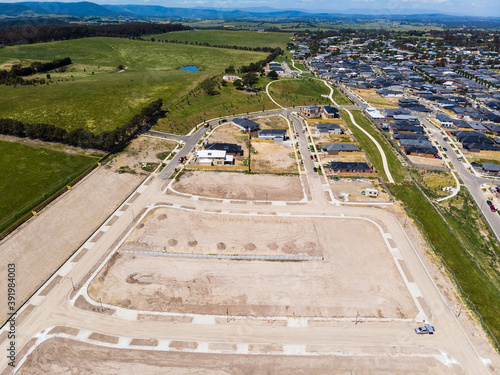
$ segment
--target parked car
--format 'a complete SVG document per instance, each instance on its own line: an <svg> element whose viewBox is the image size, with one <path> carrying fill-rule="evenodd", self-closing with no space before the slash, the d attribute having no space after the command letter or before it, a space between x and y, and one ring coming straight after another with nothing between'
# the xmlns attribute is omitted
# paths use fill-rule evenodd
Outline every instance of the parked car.
<svg viewBox="0 0 500 375"><path fill-rule="evenodd" d="M315 167L313 168L314 172L317 172L317 167Z"/></svg>
<svg viewBox="0 0 500 375"><path fill-rule="evenodd" d="M446 146L445 148L444 146L443 149L446 153L447 149Z"/></svg>
<svg viewBox="0 0 500 375"><path fill-rule="evenodd" d="M434 334L435 330L435 328L429 324L425 324L425 325L421 327L415 328L415 333L418 334Z"/></svg>
<svg viewBox="0 0 500 375"><path fill-rule="evenodd" d="M314 156L312 155L310 156L311 160L314 160Z"/></svg>
<svg viewBox="0 0 500 375"><path fill-rule="evenodd" d="M180 157L179 159L179 163L182 163L184 161L184 157Z"/></svg>
<svg viewBox="0 0 500 375"><path fill-rule="evenodd" d="M494 204L489 200L486 201L486 202L488 206L492 206Z"/></svg>
<svg viewBox="0 0 500 375"><path fill-rule="evenodd" d="M305 133L305 129L302 129L302 133Z"/></svg>
<svg viewBox="0 0 500 375"><path fill-rule="evenodd" d="M493 204L489 206L491 207L490 208L491 212L496 212L497 210Z"/></svg>

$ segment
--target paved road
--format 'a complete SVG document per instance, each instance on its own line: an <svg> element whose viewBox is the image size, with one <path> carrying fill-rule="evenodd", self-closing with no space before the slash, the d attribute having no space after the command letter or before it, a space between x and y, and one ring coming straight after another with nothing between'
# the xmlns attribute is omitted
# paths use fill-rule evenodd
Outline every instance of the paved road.
<svg viewBox="0 0 500 375"><path fill-rule="evenodd" d="M498 241L500 241L500 214L491 211L486 203L486 198L480 187L481 184L488 183L495 183L496 181L478 177L469 171L462 161L458 161L458 156L448 142L444 141L444 137L436 126L421 116L418 117L426 128L428 128L436 139L439 145L443 148L447 148L446 155L460 177L466 187L469 191L477 205L481 210L492 229Z"/></svg>
<svg viewBox="0 0 500 375"><path fill-rule="evenodd" d="M174 134L166 133L158 131L148 130L150 131L145 132L145 134L168 139L171 139L183 141L187 141L190 137L191 136L183 136Z"/></svg>

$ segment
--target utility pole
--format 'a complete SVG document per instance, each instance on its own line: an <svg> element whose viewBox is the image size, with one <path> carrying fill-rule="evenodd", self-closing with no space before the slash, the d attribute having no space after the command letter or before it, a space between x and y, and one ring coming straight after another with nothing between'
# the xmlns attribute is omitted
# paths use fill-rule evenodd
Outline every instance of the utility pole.
<svg viewBox="0 0 500 375"><path fill-rule="evenodd" d="M248 147L248 154L249 152L248 159L248 171L251 172L251 141L250 134L251 130L249 128L248 133L248 141L247 139Z"/></svg>

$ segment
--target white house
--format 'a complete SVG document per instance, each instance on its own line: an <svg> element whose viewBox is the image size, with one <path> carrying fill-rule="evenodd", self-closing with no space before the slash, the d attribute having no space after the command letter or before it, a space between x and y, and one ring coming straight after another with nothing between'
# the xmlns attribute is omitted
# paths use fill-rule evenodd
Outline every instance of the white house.
<svg viewBox="0 0 500 375"><path fill-rule="evenodd" d="M219 166L226 165L234 165L234 155L226 155L226 151L222 150L197 150L196 153L198 164L207 165Z"/></svg>

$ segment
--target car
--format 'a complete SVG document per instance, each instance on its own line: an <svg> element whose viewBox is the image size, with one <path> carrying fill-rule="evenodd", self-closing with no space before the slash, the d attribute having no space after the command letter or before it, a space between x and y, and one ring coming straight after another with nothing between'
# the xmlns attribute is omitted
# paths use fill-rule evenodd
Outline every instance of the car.
<svg viewBox="0 0 500 375"><path fill-rule="evenodd" d="M489 206L491 207L490 208L491 212L496 212L497 210L493 204Z"/></svg>
<svg viewBox="0 0 500 375"><path fill-rule="evenodd" d="M313 167L314 172L317 172L317 167Z"/></svg>
<svg viewBox="0 0 500 375"><path fill-rule="evenodd" d="M312 155L310 156L311 160L314 160L314 156Z"/></svg>
<svg viewBox="0 0 500 375"><path fill-rule="evenodd" d="M179 163L182 163L184 161L184 157L181 156L179 159Z"/></svg>
<svg viewBox="0 0 500 375"><path fill-rule="evenodd" d="M429 324L425 324L425 325L421 327L415 328L415 333L418 334L434 334L435 330L434 326L432 326Z"/></svg>
<svg viewBox="0 0 500 375"><path fill-rule="evenodd" d="M488 206L492 206L494 204L489 200L486 201L486 202Z"/></svg>
<svg viewBox="0 0 500 375"><path fill-rule="evenodd" d="M445 148L444 146L443 149L446 153L447 149L446 146Z"/></svg>
<svg viewBox="0 0 500 375"><path fill-rule="evenodd" d="M302 129L302 133L305 133L305 129Z"/></svg>
<svg viewBox="0 0 500 375"><path fill-rule="evenodd" d="M444 141L446 142L448 140L447 137L444 137L443 140Z"/></svg>

